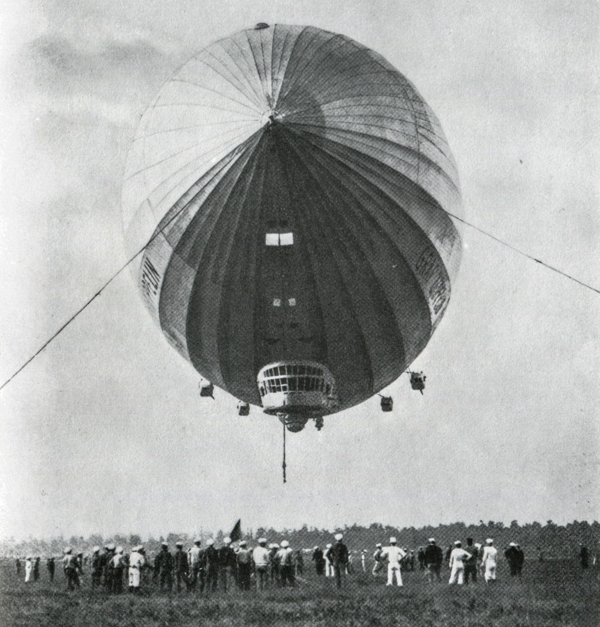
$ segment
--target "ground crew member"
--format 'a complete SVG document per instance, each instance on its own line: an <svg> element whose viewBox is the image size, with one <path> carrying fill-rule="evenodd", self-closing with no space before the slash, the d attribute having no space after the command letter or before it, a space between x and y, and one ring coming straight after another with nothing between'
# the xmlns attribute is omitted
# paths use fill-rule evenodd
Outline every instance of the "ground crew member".
<svg viewBox="0 0 600 627"><path fill-rule="evenodd" d="M328 543L326 547L324 554L325 564L325 573L326 577L334 577L333 566L330 557L330 551L332 547L332 543Z"/></svg>
<svg viewBox="0 0 600 627"><path fill-rule="evenodd" d="M116 594L121 594L123 590L123 575L125 567L123 551L123 547L117 547L114 555L111 559L112 581L112 592Z"/></svg>
<svg viewBox="0 0 600 627"><path fill-rule="evenodd" d="M304 560L303 555L303 551L300 549L298 549L295 554L295 560L296 576L302 576L303 574Z"/></svg>
<svg viewBox="0 0 600 627"><path fill-rule="evenodd" d="M201 547L201 540L197 538L194 542L194 546L189 550L189 567L191 575L189 585L191 590L195 590L199 581L200 594L203 592L205 583L205 559L204 552Z"/></svg>
<svg viewBox="0 0 600 627"><path fill-rule="evenodd" d="M105 546L105 552L102 557L103 559L102 563L103 569L103 583L106 588L110 591L112 590L112 568L111 561L115 551L115 544L109 544Z"/></svg>
<svg viewBox="0 0 600 627"><path fill-rule="evenodd" d="M280 548L278 544L274 543L269 546L269 557L270 575L271 585L280 585L280 566L279 561L278 552Z"/></svg>
<svg viewBox="0 0 600 627"><path fill-rule="evenodd" d="M97 586L101 585L102 569L102 559L100 555L100 549L97 545L93 549L91 560L91 581L92 591Z"/></svg>
<svg viewBox="0 0 600 627"><path fill-rule="evenodd" d="M250 586L252 567L252 553L247 547L247 542L243 540L239 543L239 549L236 555L238 582L240 589L245 590L250 590Z"/></svg>
<svg viewBox="0 0 600 627"><path fill-rule="evenodd" d="M497 550L493 545L493 539L486 539L486 545L483 550L481 565L486 583L492 582L496 580L497 556Z"/></svg>
<svg viewBox="0 0 600 627"><path fill-rule="evenodd" d="M342 573L346 572L349 562L349 554L346 545L342 542L343 536L341 533L335 535L336 542L329 551L329 558L332 564L337 587L341 589L342 581Z"/></svg>
<svg viewBox="0 0 600 627"><path fill-rule="evenodd" d="M390 546L384 548L381 554L381 558L383 559L387 558L388 562L388 571L387 586L392 586L394 577L397 579L397 586L401 587L403 585L402 580L400 563L407 553L397 546L397 541L395 537L390 537Z"/></svg>
<svg viewBox="0 0 600 627"><path fill-rule="evenodd" d="M179 541L176 544L176 551L174 557L174 568L177 587L177 593L181 592L181 587L182 581L189 590L188 577L188 556L183 550L183 543Z"/></svg>
<svg viewBox="0 0 600 627"><path fill-rule="evenodd" d="M381 556L383 551L381 542L376 545L376 549L373 555L373 558L375 562L372 572L373 576L377 576L379 572L382 568L382 560Z"/></svg>
<svg viewBox="0 0 600 627"><path fill-rule="evenodd" d="M252 551L252 558L254 563L256 580L257 590L263 590L266 584L268 572L269 558L269 551L266 547L267 538L260 538L258 541L259 545Z"/></svg>
<svg viewBox="0 0 600 627"><path fill-rule="evenodd" d="M508 563L509 568L511 576L516 576L518 568L518 553L515 542L510 542L508 548L504 551L504 555Z"/></svg>
<svg viewBox="0 0 600 627"><path fill-rule="evenodd" d="M420 546L418 549L417 557L420 571L425 569L425 552L424 547Z"/></svg>
<svg viewBox="0 0 600 627"><path fill-rule="evenodd" d="M462 548L462 544L459 540L454 543L454 548L451 553L449 561L450 575L449 584L454 584L463 585L464 579L465 561L471 557L471 554Z"/></svg>
<svg viewBox="0 0 600 627"><path fill-rule="evenodd" d="M132 549L132 552L129 558L128 576L129 592L134 594L138 594L140 590L141 578L141 574L142 570L146 564L146 561L143 554L143 546L137 546Z"/></svg>
<svg viewBox="0 0 600 627"><path fill-rule="evenodd" d="M287 540L283 540L281 543L281 547L277 553L276 557L279 565L279 569L281 584L283 587L296 585L295 584L293 552Z"/></svg>
<svg viewBox="0 0 600 627"><path fill-rule="evenodd" d="M41 559L38 555L34 560L33 565L33 577L34 581L38 582L40 575L40 563Z"/></svg>
<svg viewBox="0 0 600 627"><path fill-rule="evenodd" d="M467 543L465 550L469 553L470 557L464 561L464 582L468 585L470 576L472 579L473 583L475 583L477 579L477 562L479 555L479 550L477 546L473 544L473 538L467 538Z"/></svg>
<svg viewBox="0 0 600 627"><path fill-rule="evenodd" d="M586 547L582 544L580 544L580 548L579 555L581 565L583 569L587 569L589 566L589 553L587 547Z"/></svg>
<svg viewBox="0 0 600 627"><path fill-rule="evenodd" d="M323 555L323 551L316 545L313 550L312 559L315 563L315 569L318 576L324 575L325 564L325 560Z"/></svg>
<svg viewBox="0 0 600 627"><path fill-rule="evenodd" d="M516 544L517 557L516 564L517 576L521 577L525 558L524 553L520 546Z"/></svg>
<svg viewBox="0 0 600 627"><path fill-rule="evenodd" d="M366 550L362 550L361 553L361 564L363 573L366 573Z"/></svg>
<svg viewBox="0 0 600 627"><path fill-rule="evenodd" d="M439 581L441 581L441 576L440 572L443 561L443 552L441 547L437 546L436 542L434 538L430 538L428 542L428 546L425 548L424 555L425 566L427 570L427 576L430 583L432 583L435 577Z"/></svg>
<svg viewBox="0 0 600 627"><path fill-rule="evenodd" d="M231 544L231 538L225 537L223 541L223 546L218 550L219 558L219 577L221 584L221 588L225 593L236 580L236 556Z"/></svg>
<svg viewBox="0 0 600 627"><path fill-rule="evenodd" d="M33 566L32 558L31 556L27 556L25 562L25 582L27 583L31 580L32 576Z"/></svg>
<svg viewBox="0 0 600 627"><path fill-rule="evenodd" d="M169 593L172 591L173 579L173 557L169 550L167 542L162 542L161 549L155 560L155 572L159 579L159 583L161 592L166 587Z"/></svg>
<svg viewBox="0 0 600 627"><path fill-rule="evenodd" d="M55 570L55 558L53 557L49 557L46 562L47 568L49 575L50 582L53 582L54 578Z"/></svg>
<svg viewBox="0 0 600 627"><path fill-rule="evenodd" d="M63 568L67 581L67 586L68 590L74 590L75 588L80 586L79 577L81 570L77 557L73 554L71 548L67 547L64 552L64 556L62 560Z"/></svg>
<svg viewBox="0 0 600 627"><path fill-rule="evenodd" d="M207 540L207 547L204 553L206 573L206 590L210 592L214 592L217 590L217 586L219 570L219 553L214 546L214 539L211 538Z"/></svg>

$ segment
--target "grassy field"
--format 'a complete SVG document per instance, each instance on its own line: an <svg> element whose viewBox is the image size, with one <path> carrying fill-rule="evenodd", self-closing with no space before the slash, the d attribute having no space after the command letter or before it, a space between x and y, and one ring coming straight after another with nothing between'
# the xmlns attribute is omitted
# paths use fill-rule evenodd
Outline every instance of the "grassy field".
<svg viewBox="0 0 600 627"><path fill-rule="evenodd" d="M0 568L0 625L8 627L88 627L92 626L131 627L163 627L178 626L229 627L246 625L276 627L291 625L298 627L415 627L428 626L509 627L600 626L600 583L598 569L583 571L575 561L552 562L528 564L522 579L511 579L504 568L500 569L498 583L490 587L479 581L475 586L451 587L444 583L429 585L418 571L404 573L404 588L386 588L383 577L375 578L362 572L346 577L344 588L338 592L333 581L315 577L310 569L305 574L305 581L292 589L271 589L263 593L234 591L229 594L217 593L207 598L194 594L160 593L149 581L141 596L109 596L104 591L90 592L89 577L84 577L80 591L67 592L63 575L58 568L54 583L50 583L43 561L40 582L27 584L17 578L13 563L3 563Z"/></svg>

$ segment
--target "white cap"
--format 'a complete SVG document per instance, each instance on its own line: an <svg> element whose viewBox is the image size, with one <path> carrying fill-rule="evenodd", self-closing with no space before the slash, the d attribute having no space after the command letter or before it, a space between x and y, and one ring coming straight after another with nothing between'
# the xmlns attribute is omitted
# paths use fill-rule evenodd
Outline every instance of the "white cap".
<svg viewBox="0 0 600 627"><path fill-rule="evenodd" d="M493 544L493 539L489 538L486 540L486 544L491 545Z"/></svg>
<svg viewBox="0 0 600 627"><path fill-rule="evenodd" d="M213 538L209 538L206 542L207 546L211 546L214 545L214 540Z"/></svg>
<svg viewBox="0 0 600 627"><path fill-rule="evenodd" d="M263 537L264 538L259 538L258 543L261 544L265 544L267 541L267 539Z"/></svg>
<svg viewBox="0 0 600 627"><path fill-rule="evenodd" d="M108 550L115 550L115 545L112 543L107 545Z"/></svg>
<svg viewBox="0 0 600 627"><path fill-rule="evenodd" d="M317 546L315 546L313 550L316 550L320 547Z"/></svg>
<svg viewBox="0 0 600 627"><path fill-rule="evenodd" d="M284 548L288 547L289 546L289 542L287 540L283 540L281 543L281 547Z"/></svg>
<svg viewBox="0 0 600 627"><path fill-rule="evenodd" d="M397 539L394 537L390 537L390 542L391 544L395 544L397 543Z"/></svg>
<svg viewBox="0 0 600 627"><path fill-rule="evenodd" d="M240 548L242 546L246 546L247 544L248 543L244 540L240 541L239 544Z"/></svg>
<svg viewBox="0 0 600 627"><path fill-rule="evenodd" d="M95 546L94 548L93 546L93 553L96 553L100 551L100 547L99 546Z"/></svg>
<svg viewBox="0 0 600 627"><path fill-rule="evenodd" d="M116 553L122 554L123 552L123 547L120 547L120 546L116 548Z"/></svg>
<svg viewBox="0 0 600 627"><path fill-rule="evenodd" d="M339 533L334 536L337 541L338 541L342 540L343 536L343 534L341 533Z"/></svg>
<svg viewBox="0 0 600 627"><path fill-rule="evenodd" d="M332 546L331 542L330 544L329 542L326 546L326 548L331 548Z"/></svg>
<svg viewBox="0 0 600 627"><path fill-rule="evenodd" d="M223 540L224 544L229 545L227 544L231 544L232 541L230 537L225 537Z"/></svg>
<svg viewBox="0 0 600 627"><path fill-rule="evenodd" d="M461 544L461 541L458 541L458 540L454 542L454 545L457 546L461 546L462 542Z"/></svg>
<svg viewBox="0 0 600 627"><path fill-rule="evenodd" d="M433 538L429 538L428 542L431 543L435 543L435 539Z"/></svg>
<svg viewBox="0 0 600 627"><path fill-rule="evenodd" d="M64 553L66 554L70 554L72 551L73 550L69 547L67 547L64 549Z"/></svg>
<svg viewBox="0 0 600 627"><path fill-rule="evenodd" d="M376 546L377 547L382 547L382 544L381 543L377 543Z"/></svg>
<svg viewBox="0 0 600 627"><path fill-rule="evenodd" d="M517 546L516 543L512 542L511 543L510 541L509 546L515 547Z"/></svg>

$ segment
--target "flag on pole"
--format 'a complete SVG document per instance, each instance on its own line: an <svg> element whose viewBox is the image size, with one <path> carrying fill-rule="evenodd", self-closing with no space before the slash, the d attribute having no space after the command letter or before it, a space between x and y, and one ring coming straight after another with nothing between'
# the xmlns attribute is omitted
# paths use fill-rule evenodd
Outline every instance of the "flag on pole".
<svg viewBox="0 0 600 627"><path fill-rule="evenodd" d="M241 525L241 519L238 519L229 535L229 538L230 536L232 542L235 542L240 540L242 536Z"/></svg>

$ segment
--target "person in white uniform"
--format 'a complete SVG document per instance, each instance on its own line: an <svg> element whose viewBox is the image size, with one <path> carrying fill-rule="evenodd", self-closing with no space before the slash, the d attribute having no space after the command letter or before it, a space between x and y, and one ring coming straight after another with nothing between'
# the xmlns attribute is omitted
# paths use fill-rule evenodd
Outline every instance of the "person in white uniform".
<svg viewBox="0 0 600 627"><path fill-rule="evenodd" d="M26 583L31 581L33 569L33 564L32 557L28 556L27 555L25 562L25 581Z"/></svg>
<svg viewBox="0 0 600 627"><path fill-rule="evenodd" d="M451 571L450 575L449 584L454 584L463 585L464 581L465 561L471 557L470 553L463 549L460 541L456 541L454 544L454 548L451 553L449 563L449 567Z"/></svg>
<svg viewBox="0 0 600 627"><path fill-rule="evenodd" d="M405 551L395 545L398 543L395 537L390 537L390 546L384 548L380 558L388 560L388 573L387 586L392 586L394 578L395 576L397 582L397 586L402 586L401 566L400 565L402 560L406 555Z"/></svg>
<svg viewBox="0 0 600 627"><path fill-rule="evenodd" d="M498 554L497 550L493 545L493 539L486 539L486 545L483 550L481 561L481 565L484 576L484 580L488 583L496 580L497 554Z"/></svg>
<svg viewBox="0 0 600 627"><path fill-rule="evenodd" d="M325 573L326 577L334 577L335 573L334 572L333 565L329 553L333 545L330 543L326 545L326 549L324 553L325 563Z"/></svg>
<svg viewBox="0 0 600 627"><path fill-rule="evenodd" d="M129 591L133 593L138 593L140 588L141 573L142 569L145 565L145 559L141 551L143 547L142 546L138 546L133 549L129 559Z"/></svg>

